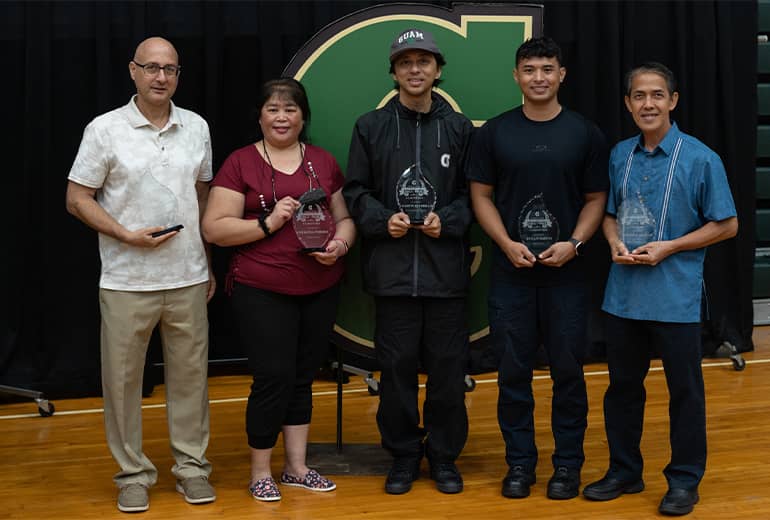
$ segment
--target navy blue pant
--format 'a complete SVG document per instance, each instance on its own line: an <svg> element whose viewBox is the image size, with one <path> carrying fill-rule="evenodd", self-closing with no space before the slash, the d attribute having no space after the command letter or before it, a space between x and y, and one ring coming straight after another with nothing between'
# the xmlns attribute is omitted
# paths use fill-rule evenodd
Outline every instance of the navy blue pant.
<svg viewBox="0 0 770 520"><path fill-rule="evenodd" d="M531 382L539 345L543 345L548 356L553 387L551 422L555 445L552 461L553 467L564 466L580 470L584 461L583 441L587 424L587 399L583 368L586 347L587 289L582 283L551 287L531 287L512 284L504 280L493 279L489 291L489 318L491 339L496 348L502 347L502 355L498 375L498 420L506 447L506 461L509 466L521 465L528 471L534 471L538 458L533 420L534 402Z"/></svg>
<svg viewBox="0 0 770 520"><path fill-rule="evenodd" d="M248 364L253 379L246 409L246 429L249 446L255 449L273 448L283 425L302 425L310 423L312 406L312 385L315 374L327 354L339 297L339 285L317 293L306 295L285 295L235 283L232 294L232 306L241 344L248 357Z"/></svg>
<svg viewBox="0 0 770 520"><path fill-rule="evenodd" d="M646 396L644 381L649 369L651 354L661 355L670 398L669 405L671 460L663 471L670 488L696 489L705 471L706 455L705 400L701 361L701 327L699 323L670 323L624 319L607 314L607 357L610 375L610 384L604 398L605 427L610 451L610 472L625 480L634 480L642 477L643 461L640 449Z"/></svg>
<svg viewBox="0 0 770 520"><path fill-rule="evenodd" d="M396 458L421 458L424 452L432 463L447 463L455 461L464 447L468 432L464 379L468 358L468 334L466 320L466 303L464 298L376 297L375 353L381 372L379 390L380 400L377 417L383 447ZM418 371L420 367L427 374L426 395L423 407L423 428L420 427L420 415L418 405Z"/></svg>

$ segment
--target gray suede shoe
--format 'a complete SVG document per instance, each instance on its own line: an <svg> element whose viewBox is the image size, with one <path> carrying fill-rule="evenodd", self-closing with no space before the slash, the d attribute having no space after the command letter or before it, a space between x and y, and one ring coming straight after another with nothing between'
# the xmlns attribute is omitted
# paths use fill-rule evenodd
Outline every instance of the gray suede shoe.
<svg viewBox="0 0 770 520"><path fill-rule="evenodd" d="M142 512L148 510L149 506L149 500L147 488L143 485L138 483L131 483L120 488L118 498L117 506L120 511L125 512Z"/></svg>
<svg viewBox="0 0 770 520"><path fill-rule="evenodd" d="M198 504L209 503L215 501L216 497L214 489L209 483L207 477L202 476L188 478L183 480L178 480L176 484L176 490L180 493L184 495L185 501L191 504Z"/></svg>

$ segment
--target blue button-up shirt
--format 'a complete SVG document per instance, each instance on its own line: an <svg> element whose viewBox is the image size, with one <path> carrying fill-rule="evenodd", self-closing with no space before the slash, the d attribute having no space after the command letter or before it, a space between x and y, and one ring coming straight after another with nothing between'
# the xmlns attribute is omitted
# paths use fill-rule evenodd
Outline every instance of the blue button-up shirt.
<svg viewBox="0 0 770 520"><path fill-rule="evenodd" d="M640 199L654 217L657 226L655 240L672 240L698 229L710 221L720 221L737 215L722 162L718 155L697 139L681 132L674 123L660 144L652 152L645 150L642 135L619 142L613 149L610 156L610 192L608 196L607 213L615 216L625 196ZM676 253L666 258L656 266L612 264L602 307L604 311L623 318L666 322L691 323L700 321L705 248Z"/></svg>

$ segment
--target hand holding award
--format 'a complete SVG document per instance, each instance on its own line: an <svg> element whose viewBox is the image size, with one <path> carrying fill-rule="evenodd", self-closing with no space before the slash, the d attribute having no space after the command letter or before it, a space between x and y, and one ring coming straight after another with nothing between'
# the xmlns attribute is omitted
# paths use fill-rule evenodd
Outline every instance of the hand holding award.
<svg viewBox="0 0 770 520"><path fill-rule="evenodd" d="M624 243L629 252L633 251L637 248L652 241L654 239L656 227L656 220L644 203L640 194L636 197L628 197L624 199L619 208L617 216L618 230L620 240Z"/></svg>
<svg viewBox="0 0 770 520"><path fill-rule="evenodd" d="M329 240L334 235L335 225L326 203L326 195L323 189L315 188L304 193L299 199L299 206L293 217L293 227L298 238L303 247L300 251L304 253L321 252L326 251L326 246Z"/></svg>
<svg viewBox="0 0 770 520"><path fill-rule="evenodd" d="M558 240L559 234L559 225L557 220L546 206L542 193L539 193L530 199L524 206L519 214L518 223L519 236L522 242L536 256L540 254Z"/></svg>
<svg viewBox="0 0 770 520"><path fill-rule="evenodd" d="M430 212L434 209L436 203L437 197L435 189L429 181L423 174L419 164L415 164L406 169L399 178L396 184L396 199L399 209L409 217L411 226L421 226Z"/></svg>

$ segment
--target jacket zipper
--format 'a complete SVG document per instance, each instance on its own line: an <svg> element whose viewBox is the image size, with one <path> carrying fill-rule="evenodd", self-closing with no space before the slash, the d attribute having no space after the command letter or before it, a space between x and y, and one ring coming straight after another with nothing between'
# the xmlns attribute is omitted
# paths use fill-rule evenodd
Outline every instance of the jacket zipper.
<svg viewBox="0 0 770 520"><path fill-rule="evenodd" d="M417 298L418 294L419 259L419 249L420 231L413 229L414 238L413 263L413 285L412 296ZM421 113L417 112L416 129L416 140L415 144L416 148L415 167L419 169L421 174L420 164L421 156Z"/></svg>

